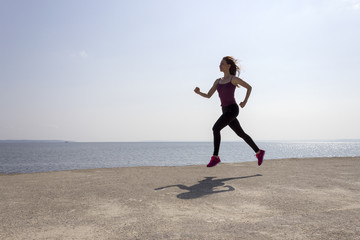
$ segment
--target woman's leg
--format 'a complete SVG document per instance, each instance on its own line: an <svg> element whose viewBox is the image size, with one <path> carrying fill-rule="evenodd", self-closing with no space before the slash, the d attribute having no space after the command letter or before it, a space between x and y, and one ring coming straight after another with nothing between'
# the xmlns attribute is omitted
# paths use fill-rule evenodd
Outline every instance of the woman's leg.
<svg viewBox="0 0 360 240"><path fill-rule="evenodd" d="M240 137L244 139L244 140L255 152L255 153L259 152L259 149L255 143L250 136L245 133L240 125L239 121L235 118L232 122L229 123L230 128Z"/></svg>
<svg viewBox="0 0 360 240"><path fill-rule="evenodd" d="M220 145L221 140L221 136L220 131L225 127L231 122L235 119L236 119L237 113L233 111L225 111L220 117L214 125L212 129L213 130L214 142L214 150L213 154L214 156L218 156Z"/></svg>

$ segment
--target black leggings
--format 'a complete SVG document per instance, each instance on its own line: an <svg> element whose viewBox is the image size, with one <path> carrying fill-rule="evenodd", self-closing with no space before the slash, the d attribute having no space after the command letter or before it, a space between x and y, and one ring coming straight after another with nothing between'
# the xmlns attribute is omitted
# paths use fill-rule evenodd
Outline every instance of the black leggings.
<svg viewBox="0 0 360 240"><path fill-rule="evenodd" d="M235 118L238 116L239 112L239 108L237 104L232 104L232 105L224 107L222 107L222 111L223 113L214 125L212 131L213 129L214 141L214 151L213 155L218 156L220 146L221 138L220 132L225 126L229 125L232 130L240 137L244 139L244 141L256 152L260 151L259 150L259 149L250 136L249 136L245 133L241 127L239 121Z"/></svg>

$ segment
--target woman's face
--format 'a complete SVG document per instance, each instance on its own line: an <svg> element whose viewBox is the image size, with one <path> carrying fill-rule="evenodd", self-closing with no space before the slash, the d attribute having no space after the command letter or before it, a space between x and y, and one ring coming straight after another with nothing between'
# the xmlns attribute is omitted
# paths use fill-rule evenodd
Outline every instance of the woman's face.
<svg viewBox="0 0 360 240"><path fill-rule="evenodd" d="M224 59L221 61L219 68L220 66L220 71L223 72L226 70L229 70L230 69L230 65L229 63L228 65Z"/></svg>

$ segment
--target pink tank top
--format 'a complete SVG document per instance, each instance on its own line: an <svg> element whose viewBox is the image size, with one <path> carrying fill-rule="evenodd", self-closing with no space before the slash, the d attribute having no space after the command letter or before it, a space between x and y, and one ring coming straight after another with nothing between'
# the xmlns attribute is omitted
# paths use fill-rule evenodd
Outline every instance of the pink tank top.
<svg viewBox="0 0 360 240"><path fill-rule="evenodd" d="M236 87L231 82L224 84L222 84L218 83L217 88L218 93L221 101L221 106L224 107L234 104L236 104L236 101L234 95Z"/></svg>

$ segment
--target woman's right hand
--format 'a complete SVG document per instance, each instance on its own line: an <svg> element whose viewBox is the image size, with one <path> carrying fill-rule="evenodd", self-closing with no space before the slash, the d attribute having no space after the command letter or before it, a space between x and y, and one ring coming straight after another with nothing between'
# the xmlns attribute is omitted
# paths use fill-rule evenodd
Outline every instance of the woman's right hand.
<svg viewBox="0 0 360 240"><path fill-rule="evenodd" d="M200 88L198 87L197 86L194 90L195 93L199 94L200 92Z"/></svg>

